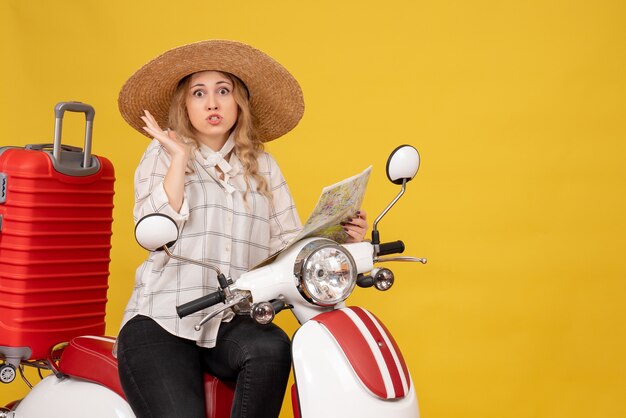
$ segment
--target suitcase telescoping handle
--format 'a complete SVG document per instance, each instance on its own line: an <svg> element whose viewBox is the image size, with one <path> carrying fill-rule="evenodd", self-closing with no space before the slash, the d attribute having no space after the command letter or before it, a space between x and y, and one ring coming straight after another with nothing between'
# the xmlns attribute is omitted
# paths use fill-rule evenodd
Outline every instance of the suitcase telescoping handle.
<svg viewBox="0 0 626 418"><path fill-rule="evenodd" d="M92 166L91 155L92 136L93 126L93 122L95 115L95 111L93 107L87 104L80 102L60 102L55 107L55 125L53 147L53 157L60 162L61 154L61 150L62 122L65 111L78 112L85 113L86 122L85 133L85 139L83 151L84 153L82 168L88 168Z"/></svg>

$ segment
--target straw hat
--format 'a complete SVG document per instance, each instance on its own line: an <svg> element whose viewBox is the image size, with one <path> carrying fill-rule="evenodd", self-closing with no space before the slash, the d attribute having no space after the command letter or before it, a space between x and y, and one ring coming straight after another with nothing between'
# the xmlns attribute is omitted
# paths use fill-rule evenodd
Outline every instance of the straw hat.
<svg viewBox="0 0 626 418"><path fill-rule="evenodd" d="M180 80L190 74L201 71L213 70L231 73L243 81L249 91L251 109L257 120L256 130L259 138L264 142L278 138L293 129L302 117L304 110L304 103L301 88L293 76L281 65L268 55L248 45L239 42L226 40L207 40L171 49L146 64L130 77L121 89L118 100L119 109L124 119L134 128L143 134L149 136L142 128L144 124L140 118L144 109L150 111L162 128L167 127L169 109L171 98Z"/></svg>

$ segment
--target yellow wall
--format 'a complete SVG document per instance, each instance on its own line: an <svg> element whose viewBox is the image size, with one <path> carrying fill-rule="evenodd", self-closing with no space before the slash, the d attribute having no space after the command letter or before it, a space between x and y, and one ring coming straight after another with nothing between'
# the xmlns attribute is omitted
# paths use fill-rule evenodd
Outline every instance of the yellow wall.
<svg viewBox="0 0 626 418"><path fill-rule="evenodd" d="M94 152L112 159L118 173L108 314L108 332L115 335L136 267L144 255L132 239L132 172L148 141L125 125L117 111L116 96L123 82L140 65L170 47L207 38L237 39L255 45L286 65L303 85L307 107L305 117L293 133L269 146L289 181L303 218L312 208L322 187L373 165L374 171L364 206L372 218L397 193L384 176L385 156L399 143L411 143L421 151L423 166L404 199L381 224L383 240L405 239L409 254L429 257L429 265L396 265L397 285L388 294L360 290L351 302L366 305L385 321L404 350L420 398L422 415L431 418L626 417L625 258L625 187L626 3L620 0L506 1L293 1L88 1L0 0L0 146L51 141L54 103L63 100L82 100L96 106ZM80 145L81 119L69 115L65 133L70 144ZM25 393L22 382L0 387L0 405ZM295 322L285 315L280 323L293 332ZM287 404L281 417L291 415Z"/></svg>

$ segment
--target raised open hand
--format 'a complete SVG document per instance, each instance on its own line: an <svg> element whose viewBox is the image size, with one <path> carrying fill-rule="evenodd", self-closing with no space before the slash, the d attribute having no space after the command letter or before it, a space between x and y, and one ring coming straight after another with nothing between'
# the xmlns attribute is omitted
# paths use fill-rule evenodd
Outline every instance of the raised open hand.
<svg viewBox="0 0 626 418"><path fill-rule="evenodd" d="M184 162L186 164L190 157L191 153L191 147L177 136L175 132L171 130L163 131L149 111L144 110L145 115L140 117L146 125L142 128L159 142L166 150L172 159L181 158Z"/></svg>

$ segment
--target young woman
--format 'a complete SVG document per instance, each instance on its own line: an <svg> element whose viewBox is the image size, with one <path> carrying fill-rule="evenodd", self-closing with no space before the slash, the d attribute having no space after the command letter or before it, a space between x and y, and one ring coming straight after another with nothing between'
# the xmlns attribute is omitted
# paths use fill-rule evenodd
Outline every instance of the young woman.
<svg viewBox="0 0 626 418"><path fill-rule="evenodd" d="M132 75L120 92L119 103L121 114L131 126L153 139L142 158L135 176L135 221L149 213L165 213L177 222L181 234L173 250L176 254L210 263L235 280L245 271L285 246L299 231L301 224L287 185L274 159L263 150L263 143L284 135L298 123L305 109L299 84L284 67L262 52L239 42L211 40L188 45L171 50L154 59ZM217 290L217 278L212 270L174 260L161 252L155 252L137 269L135 286L126 310L118 340L117 354L122 387L137 417L168 417L201 418L205 416L203 378L204 370L223 380L237 382L231 417L278 417L291 365L289 337L276 325L260 326L246 315L222 314L197 331L193 327L209 310L181 319L176 315L176 306ZM365 213L361 212L343 226L350 241L362 241L367 229Z"/></svg>

